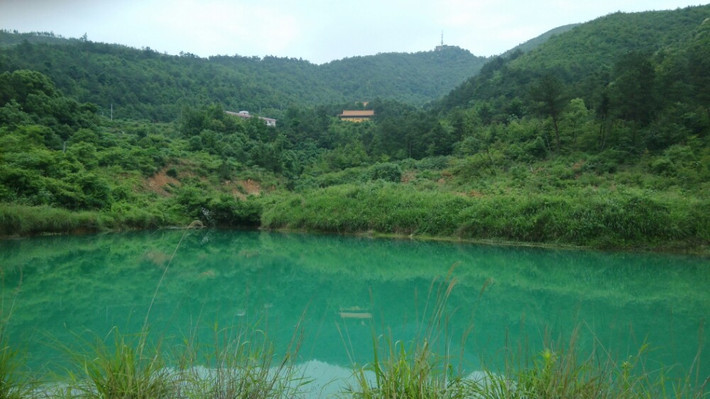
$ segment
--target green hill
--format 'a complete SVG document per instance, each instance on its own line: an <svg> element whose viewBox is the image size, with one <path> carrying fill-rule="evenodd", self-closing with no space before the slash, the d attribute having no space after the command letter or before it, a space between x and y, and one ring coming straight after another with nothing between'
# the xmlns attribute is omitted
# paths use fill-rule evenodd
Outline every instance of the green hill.
<svg viewBox="0 0 710 399"><path fill-rule="evenodd" d="M482 57L476 57L467 51L455 46L444 46L434 51L411 53L384 53L373 56L355 57L331 62L320 67L323 79L329 86L350 98L370 100L377 98L392 99L414 105L421 105L439 98L447 93L462 81L477 74L487 59ZM398 93L395 95L387 95L387 93Z"/></svg>
<svg viewBox="0 0 710 399"><path fill-rule="evenodd" d="M580 24L570 24L555 28L546 32L539 36L529 40L503 53L502 56L504 57L517 52L528 52L536 48L547 41L552 37L566 32L574 28Z"/></svg>
<svg viewBox="0 0 710 399"><path fill-rule="evenodd" d="M228 109L238 110L245 109L279 118L289 106L309 106L372 100L376 98L389 99L419 105L435 100L478 71L485 60L457 47L447 47L442 51L430 51L411 54L393 53L351 58L318 66L303 60L273 57L218 56L207 59L187 54L172 56L158 53L148 48L140 50L118 45L96 43L78 39L62 39L50 34L20 34L1 31L0 36L0 72L27 69L38 71L50 77L63 93L80 101L94 103L108 116L112 104L116 117L165 121L176 120L184 106L198 106L218 103Z"/></svg>
<svg viewBox="0 0 710 399"><path fill-rule="evenodd" d="M553 35L529 51L512 51L487 63L479 75L471 77L442 99L440 104L443 109L470 106L474 103L489 102L500 111L505 111L511 106L505 99L521 98L527 96L532 81L544 75L553 75L566 85L566 95L583 98L588 105L596 105L601 99L600 91L611 82L614 68L627 54L634 54L660 58L675 54L695 39L704 22L710 15L710 5L676 10L627 14L616 13L573 27L565 32Z"/></svg>

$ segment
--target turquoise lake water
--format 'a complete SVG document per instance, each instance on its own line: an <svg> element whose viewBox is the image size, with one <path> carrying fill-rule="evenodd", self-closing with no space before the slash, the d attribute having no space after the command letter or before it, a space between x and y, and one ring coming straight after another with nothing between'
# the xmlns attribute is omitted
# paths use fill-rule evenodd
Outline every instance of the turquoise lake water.
<svg viewBox="0 0 710 399"><path fill-rule="evenodd" d="M194 230L46 237L0 241L0 264L2 268L2 313L11 345L23 349L29 367L39 373L61 373L67 363L65 346L74 348L117 329L126 334L137 333L147 324L151 336L161 340L167 349L186 341L212 342L215 330L253 328L264 330L280 352L286 350L298 325L304 332L297 362L313 365L314 377L332 379L348 375L354 361L363 365L372 359L372 336L407 342L428 336L427 327L439 326L439 349L456 353L457 363L468 373L483 367L500 368L507 349L531 357L543 349L547 338L567 340L577 327L581 351L602 348L620 360L635 354L645 342L651 349L646 358L650 367L672 366L683 371L700 362L700 375L710 375L709 329L705 324L710 313L710 261L706 258L675 255L600 252L330 236L237 231ZM449 274L456 282L447 300L443 323L431 322L437 292Z"/></svg>

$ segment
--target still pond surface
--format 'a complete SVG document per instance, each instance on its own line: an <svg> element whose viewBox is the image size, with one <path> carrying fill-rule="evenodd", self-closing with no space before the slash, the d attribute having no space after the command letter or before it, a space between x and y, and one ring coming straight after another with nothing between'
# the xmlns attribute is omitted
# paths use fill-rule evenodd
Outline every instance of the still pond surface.
<svg viewBox="0 0 710 399"><path fill-rule="evenodd" d="M700 375L710 374L710 328L703 327L710 312L710 261L706 258L674 255L614 253L361 238L256 232L204 231L164 231L65 237L48 237L0 241L0 264L2 268L2 314L12 346L24 348L29 366L37 372L62 371L66 361L64 346L73 347L107 335L115 328L128 334L140 331L147 319L151 335L169 343L189 341L213 342L214 329L255 327L266 331L279 350L285 350L300 322L304 335L297 361L311 365L313 376L322 382L349 376L353 361L362 364L372 360L372 334L405 341L424 336L432 323L430 317L437 287L449 273L457 280L446 305L446 329L441 331L452 353L464 353L460 359L466 371L500 367L506 348L517 351L522 347L533 356L543 348L547 337L568 339L574 328L579 328L580 348L586 350L595 345L622 359L637 352L644 343L650 344L649 367L676 365L686 372L696 360L701 364Z"/></svg>

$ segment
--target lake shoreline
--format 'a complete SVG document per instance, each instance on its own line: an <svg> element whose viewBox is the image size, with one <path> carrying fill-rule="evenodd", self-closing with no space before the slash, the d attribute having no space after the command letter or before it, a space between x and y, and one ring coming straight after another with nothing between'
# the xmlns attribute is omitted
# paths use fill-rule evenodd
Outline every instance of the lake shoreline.
<svg viewBox="0 0 710 399"><path fill-rule="evenodd" d="M676 245L662 246L628 246L606 247L584 246L555 242L537 242L513 241L500 239L472 238L465 238L453 236L441 236L389 233L369 231L353 232L321 231L302 229L231 226L208 227L206 226L196 227L189 225L180 226L172 224L150 228L117 228L100 229L78 228L74 230L53 232L51 231L22 234L0 234L0 240L10 240L37 237L62 236L77 236L97 234L104 234L158 230L193 230L206 229L229 230L258 231L273 232L291 234L334 235L379 239L409 240L427 242L442 242L492 246L500 246L520 248L537 248L555 250L617 252L640 253L652 253L696 256L710 258L710 245L690 245L680 242Z"/></svg>
<svg viewBox="0 0 710 399"><path fill-rule="evenodd" d="M14 204L0 204L0 240L28 237L59 235L80 235L132 231L147 231L159 229L215 228L237 230L241 229L314 234L331 234L379 238L408 239L422 241L435 241L518 247L535 247L553 249L587 250L661 253L710 257L710 244L701 238L702 234L697 234L687 240L671 239L664 240L657 236L646 238L630 237L620 244L602 229L599 236L590 236L588 245L581 245L571 242L565 242L565 237L557 230L564 229L564 224L557 220L550 228L556 232L542 236L533 241L514 238L496 237L500 232L486 230L491 220L482 221L479 231L468 231L464 220L452 220L434 230L421 225L421 215L428 214L427 208L419 210L409 219L398 220L384 225L389 231L382 231L377 223L377 219L389 217L386 209L377 209L371 214L361 214L352 220L345 218L341 220L337 218L331 223L318 219L323 215L314 215L316 220L303 219L304 215L297 216L285 214L282 208L288 202L282 199L258 211L260 221L256 223L218 223L163 214L147 214L137 220L129 216L98 211L74 211L46 206L29 206ZM505 226L525 215L506 214L504 218L495 223ZM627 223L643 225L644 220L632 220ZM324 209L320 213L336 212L331 209ZM298 209L290 209L293 213L303 212Z"/></svg>
<svg viewBox="0 0 710 399"><path fill-rule="evenodd" d="M314 231L306 229L282 228L265 228L261 227L254 230L269 232L274 232L290 234L331 235L377 239L384 239L405 240L425 242L439 242L469 244L473 245L496 246L516 248L536 248L554 250L585 251L642 253L652 253L674 255L684 255L704 257L710 258L710 249L707 245L687 246L680 242L678 246L610 247L583 246L571 244L547 242L533 242L502 240L504 239L465 238L453 236L437 236L375 232L371 231L353 232L342 232ZM229 230L232 228L218 228L222 230ZM176 229L183 229L179 227L172 227Z"/></svg>

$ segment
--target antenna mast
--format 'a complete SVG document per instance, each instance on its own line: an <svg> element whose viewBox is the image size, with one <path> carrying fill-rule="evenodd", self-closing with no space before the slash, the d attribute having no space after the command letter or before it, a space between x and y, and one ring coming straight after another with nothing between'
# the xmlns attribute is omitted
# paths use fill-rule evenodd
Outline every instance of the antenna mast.
<svg viewBox="0 0 710 399"><path fill-rule="evenodd" d="M443 29L441 32L441 44L442 48L444 46L443 35Z"/></svg>

